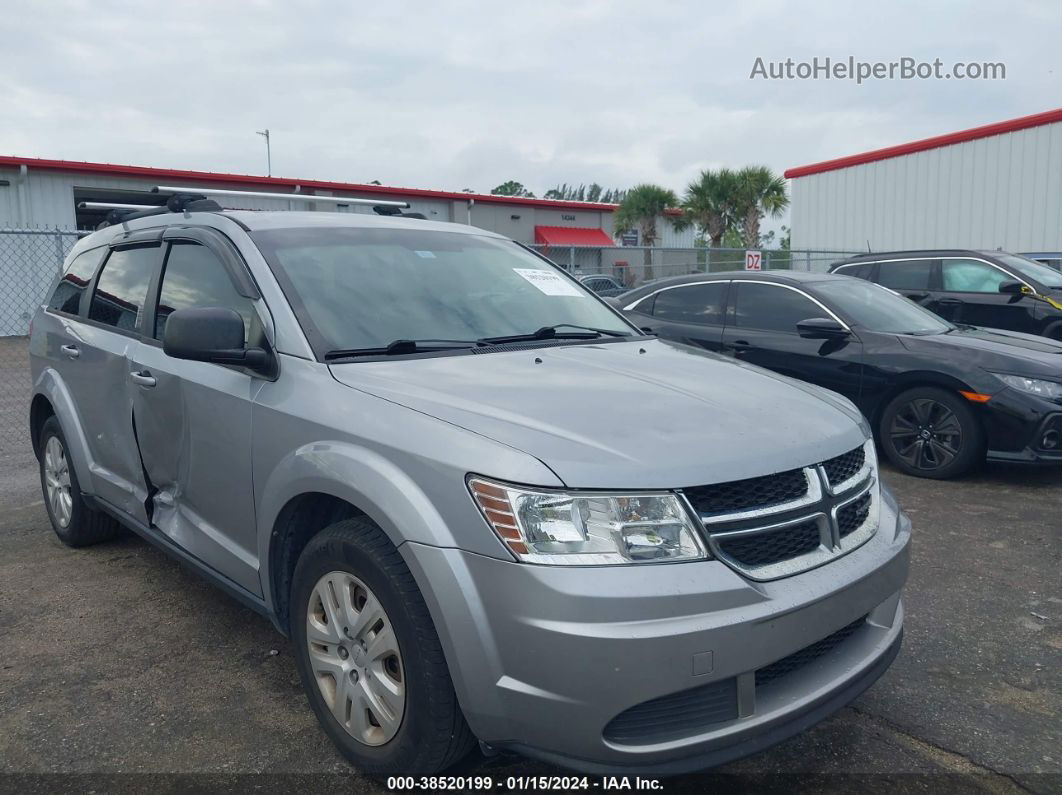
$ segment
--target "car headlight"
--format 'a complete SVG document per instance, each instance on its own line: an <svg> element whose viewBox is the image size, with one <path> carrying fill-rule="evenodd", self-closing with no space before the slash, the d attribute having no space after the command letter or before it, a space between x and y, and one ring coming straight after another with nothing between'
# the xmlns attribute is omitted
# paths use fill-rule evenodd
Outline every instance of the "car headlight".
<svg viewBox="0 0 1062 795"><path fill-rule="evenodd" d="M480 478L470 478L467 486L488 523L506 546L522 562L561 565L608 565L683 561L704 559L708 556L695 524L678 496L670 493L572 493L521 488Z"/></svg>
<svg viewBox="0 0 1062 795"><path fill-rule="evenodd" d="M1010 387L1048 399L1062 399L1062 383L1046 380L1014 375L996 373L995 375Z"/></svg>

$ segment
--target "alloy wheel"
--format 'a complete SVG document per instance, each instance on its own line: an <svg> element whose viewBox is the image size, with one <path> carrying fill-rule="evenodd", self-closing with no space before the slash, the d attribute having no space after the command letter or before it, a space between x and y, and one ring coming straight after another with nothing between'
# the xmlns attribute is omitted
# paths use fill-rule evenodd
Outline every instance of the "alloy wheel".
<svg viewBox="0 0 1062 795"><path fill-rule="evenodd" d="M54 519L61 528L67 528L71 522L73 502L72 498L69 465L62 443L57 436L49 436L44 453L44 476L47 499Z"/></svg>
<svg viewBox="0 0 1062 795"><path fill-rule="evenodd" d="M890 438L897 455L912 468L927 471L935 470L950 464L959 454L963 443L962 425L952 409L940 402L929 398L916 398L905 405L894 415L890 428Z"/></svg>
<svg viewBox="0 0 1062 795"><path fill-rule="evenodd" d="M404 714L406 701L405 678L400 648L390 619L375 595L359 578L345 571L333 571L320 578L311 593L306 614L306 636L311 670L320 692L334 717L353 738L367 745L378 746L389 742L398 731Z"/></svg>

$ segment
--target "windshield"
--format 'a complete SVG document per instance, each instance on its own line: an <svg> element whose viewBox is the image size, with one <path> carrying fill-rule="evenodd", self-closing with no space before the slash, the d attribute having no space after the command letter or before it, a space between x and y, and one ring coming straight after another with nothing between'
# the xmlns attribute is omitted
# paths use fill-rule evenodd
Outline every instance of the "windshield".
<svg viewBox="0 0 1062 795"><path fill-rule="evenodd" d="M1062 274L1043 264L1024 257L1006 253L992 252L992 256L1011 269L1019 275L1024 276L1038 283L1046 288L1055 289L1062 289Z"/></svg>
<svg viewBox="0 0 1062 795"><path fill-rule="evenodd" d="M480 235L404 229L335 227L282 229L254 232L250 234L271 265L319 356L331 351L382 348L398 340L476 341L483 338L530 334L549 326L581 326L624 335L636 333L585 288L551 265L509 241Z"/></svg>
<svg viewBox="0 0 1062 795"><path fill-rule="evenodd" d="M819 282L815 284L816 292L824 299L848 318L852 324L870 331L901 334L917 334L921 335L943 333L954 327L927 310L879 285L856 279L844 280Z"/></svg>

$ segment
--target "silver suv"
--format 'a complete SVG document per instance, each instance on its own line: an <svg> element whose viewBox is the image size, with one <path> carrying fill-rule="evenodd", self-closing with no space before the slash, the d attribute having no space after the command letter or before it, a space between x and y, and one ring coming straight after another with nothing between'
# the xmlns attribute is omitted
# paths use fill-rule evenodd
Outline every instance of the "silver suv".
<svg viewBox="0 0 1062 795"><path fill-rule="evenodd" d="M870 430L852 403L833 393L699 350L647 337L569 275L514 242L470 226L349 213L224 211L201 204L194 211L149 213L100 230L77 243L52 294L32 323L32 431L49 517L60 541L76 547L107 539L123 525L154 543L271 620L289 639L309 702L327 735L353 764L373 774L433 772L448 767L480 743L590 772L676 773L708 767L764 748L810 726L856 697L885 671L900 647L910 524L880 480Z"/></svg>

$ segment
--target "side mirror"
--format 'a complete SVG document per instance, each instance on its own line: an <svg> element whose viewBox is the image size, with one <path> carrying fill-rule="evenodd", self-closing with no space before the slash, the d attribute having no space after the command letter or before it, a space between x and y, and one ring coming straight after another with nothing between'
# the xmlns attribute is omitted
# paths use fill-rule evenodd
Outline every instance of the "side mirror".
<svg viewBox="0 0 1062 795"><path fill-rule="evenodd" d="M837 339L847 337L850 333L842 324L831 318L812 318L801 321L796 325L800 337L811 339Z"/></svg>
<svg viewBox="0 0 1062 795"><path fill-rule="evenodd" d="M166 319L162 350L173 358L241 366L256 370L264 369L269 363L269 354L261 348L245 348L244 323L240 315L234 310L222 307L185 308L172 312Z"/></svg>
<svg viewBox="0 0 1062 795"><path fill-rule="evenodd" d="M1002 281L998 286L998 292L1005 294L1023 294L1025 291L1024 285L1020 282L1014 280Z"/></svg>

